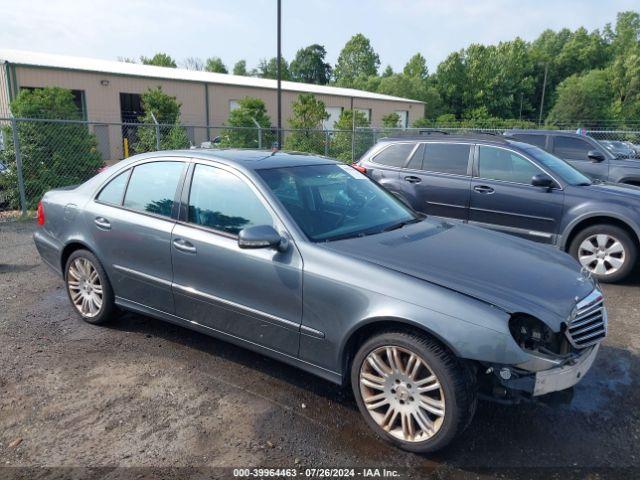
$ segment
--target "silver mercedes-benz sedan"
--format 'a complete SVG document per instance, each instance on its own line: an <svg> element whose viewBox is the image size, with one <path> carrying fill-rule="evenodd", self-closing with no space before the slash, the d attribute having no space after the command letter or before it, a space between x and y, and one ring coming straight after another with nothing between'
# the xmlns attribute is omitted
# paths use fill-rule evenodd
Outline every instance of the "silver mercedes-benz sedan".
<svg viewBox="0 0 640 480"><path fill-rule="evenodd" d="M570 256L543 245L461 224L429 219L415 212L359 171L329 159L301 154L235 150L191 150L144 154L119 162L78 187L47 192L39 205L35 242L43 260L63 277L72 306L85 321L98 325L113 317L119 307L204 332L279 359L338 384L350 384L365 420L379 435L409 451L426 452L442 448L471 422L478 396L515 403L573 387L592 365L607 328L607 317L599 287Z"/></svg>

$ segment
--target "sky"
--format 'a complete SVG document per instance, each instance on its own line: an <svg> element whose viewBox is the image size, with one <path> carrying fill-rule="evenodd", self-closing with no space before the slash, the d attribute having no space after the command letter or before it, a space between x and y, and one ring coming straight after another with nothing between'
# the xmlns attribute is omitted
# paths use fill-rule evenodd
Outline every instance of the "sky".
<svg viewBox="0 0 640 480"><path fill-rule="evenodd" d="M0 0L0 47L108 59L127 57L151 56L158 51L166 52L179 62L185 58L220 56L230 69L237 60L245 59L250 69L262 59L276 56L276 0L102 0ZM416 51L424 54L431 72L450 53L474 43L490 44L519 37L532 41L545 29L575 28L583 26L590 30L603 28L606 23L614 23L618 11L640 9L640 0L361 0L282 0L282 36L284 57L290 61L299 48L315 43L323 44L328 51L327 60L333 65L345 43L354 33L362 33L369 38L384 67L390 64L397 72Z"/></svg>

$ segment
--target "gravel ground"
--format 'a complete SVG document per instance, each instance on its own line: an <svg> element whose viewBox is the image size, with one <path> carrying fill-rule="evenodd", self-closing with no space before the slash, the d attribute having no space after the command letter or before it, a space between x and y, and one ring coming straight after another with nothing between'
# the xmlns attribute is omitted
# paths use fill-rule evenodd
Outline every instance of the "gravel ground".
<svg viewBox="0 0 640 480"><path fill-rule="evenodd" d="M610 315L610 333L590 374L576 387L572 404L559 406L532 405L506 406L482 402L469 429L444 452L429 457L405 453L377 439L366 427L350 394L331 384L283 364L195 332L138 315L126 314L107 327L90 326L77 318L69 304L61 281L41 262L30 239L33 223L0 223L0 467L0 477L13 471L10 467L230 467L273 466L400 468L405 476L415 472L452 473L473 478L488 471L519 472L521 467L543 468L599 469L610 473L610 468L628 468L640 474L640 308L638 304L640 277L621 285L604 286Z"/></svg>

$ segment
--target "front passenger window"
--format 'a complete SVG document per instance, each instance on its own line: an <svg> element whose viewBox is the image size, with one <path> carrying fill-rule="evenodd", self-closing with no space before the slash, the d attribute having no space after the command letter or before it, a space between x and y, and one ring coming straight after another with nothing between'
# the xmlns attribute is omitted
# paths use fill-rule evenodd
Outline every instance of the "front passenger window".
<svg viewBox="0 0 640 480"><path fill-rule="evenodd" d="M273 225L273 219L255 192L250 188L248 184L235 175L222 169L206 165L198 164L194 170L189 199L188 222L231 234L236 235L244 228L259 225Z"/></svg>
<svg viewBox="0 0 640 480"><path fill-rule="evenodd" d="M498 180L526 184L531 184L532 177L543 172L535 165L525 158L511 151L492 147L479 146L479 177L486 179Z"/></svg>

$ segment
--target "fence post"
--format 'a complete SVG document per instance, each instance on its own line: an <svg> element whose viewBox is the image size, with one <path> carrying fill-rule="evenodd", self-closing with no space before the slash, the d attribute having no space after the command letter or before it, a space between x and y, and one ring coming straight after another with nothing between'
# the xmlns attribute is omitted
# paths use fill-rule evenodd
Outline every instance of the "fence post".
<svg viewBox="0 0 640 480"><path fill-rule="evenodd" d="M151 112L151 115L153 120L155 124L156 134L156 146L157 152L161 150L160 144L161 146L160 131L160 126L153 112Z"/></svg>
<svg viewBox="0 0 640 480"><path fill-rule="evenodd" d="M324 150L324 154L325 156L329 156L329 147L330 137L329 130L325 130L325 135Z"/></svg>
<svg viewBox="0 0 640 480"><path fill-rule="evenodd" d="M16 161L16 166L21 209L23 216L27 211L27 207L23 174L23 170L19 139L17 121L13 116L11 119L13 139L14 149Z"/></svg>

